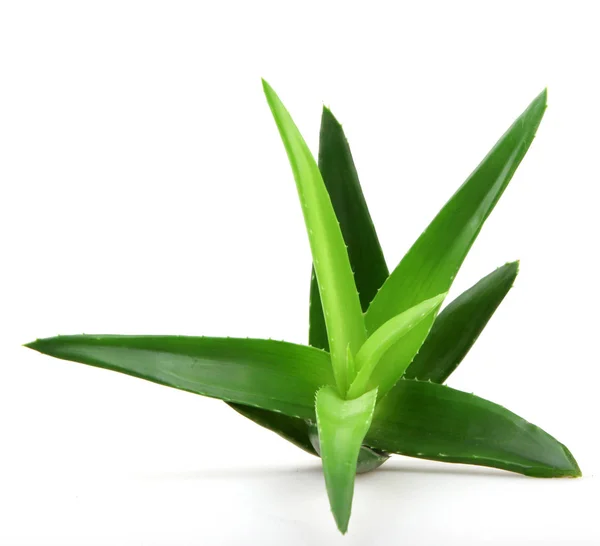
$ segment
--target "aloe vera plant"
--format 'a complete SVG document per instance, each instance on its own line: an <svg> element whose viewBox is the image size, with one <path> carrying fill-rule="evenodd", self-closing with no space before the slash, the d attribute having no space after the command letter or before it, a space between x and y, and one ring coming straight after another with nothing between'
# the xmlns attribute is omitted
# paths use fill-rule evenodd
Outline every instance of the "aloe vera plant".
<svg viewBox="0 0 600 546"><path fill-rule="evenodd" d="M529 147L546 109L546 91L536 97L429 225L395 269L389 272L366 204L344 131L328 109L323 109L318 165L285 107L268 83L263 82L264 92L287 153L299 195L313 258L310 298L309 347L274 340L164 336L75 335L36 340L26 346L55 357L112 370L225 401L242 414L308 452L321 457L327 492L337 526L343 534L348 528L356 473L376 469L392 454L493 467L536 477L579 477L580 469L568 449L547 433L499 405L442 385L463 359L511 287L518 272L518 263L508 263L489 274L439 312L456 274L482 226L499 199Z"/></svg>

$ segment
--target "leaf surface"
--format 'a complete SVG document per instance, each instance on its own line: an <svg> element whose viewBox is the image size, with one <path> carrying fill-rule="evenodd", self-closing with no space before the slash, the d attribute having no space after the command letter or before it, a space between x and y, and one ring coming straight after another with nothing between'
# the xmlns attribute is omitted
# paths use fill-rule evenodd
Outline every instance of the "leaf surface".
<svg viewBox="0 0 600 546"><path fill-rule="evenodd" d="M329 355L317 349L281 342L258 340L164 336L95 336L81 335L43 339L30 343L28 347L48 355L112 370L195 393L287 413L315 423L314 394L321 385L332 384L333 377L325 361ZM543 431L503 407L472 395L433 383L401 379L393 390L378 404L372 425L364 441L367 446L386 452L443 461L490 466L538 477L580 476L580 470L567 448Z"/></svg>
<svg viewBox="0 0 600 546"><path fill-rule="evenodd" d="M342 127L329 109L324 107L321 121L318 165L343 235L363 311L365 311L378 290L388 276L388 271L378 238L365 201L349 146ZM317 455L313 446L317 443L318 434L314 425L309 425L302 420L248 406L229 404L237 411L255 422L273 431L308 452ZM329 351L326 327L314 267L311 274L309 345ZM377 453L364 447L359 456L358 472L367 471L387 460L387 455ZM306 430L314 431L309 436Z"/></svg>
<svg viewBox="0 0 600 546"><path fill-rule="evenodd" d="M407 335L429 316L437 312L446 294L442 294L420 303L386 322L370 336L361 348L356 356L356 366L358 373L348 392L348 397L353 398L359 396L368 390L372 390L381 384L395 384L410 364L421 345L420 339ZM400 340L402 340L400 350L396 350L394 361L384 361L387 367L383 366L380 361L387 351Z"/></svg>
<svg viewBox="0 0 600 546"><path fill-rule="evenodd" d="M41 339L26 345L32 349L56 357L116 371L198 394L278 412L291 416L314 421L314 399L316 391L323 386L334 384L328 354L315 348L272 340L169 336L75 335Z"/></svg>
<svg viewBox="0 0 600 546"><path fill-rule="evenodd" d="M365 444L387 452L440 461L493 467L536 477L575 477L581 475L578 465L567 448L541 429L501 406L476 396L434 383L409 380L400 380L395 387L378 405Z"/></svg>
<svg viewBox="0 0 600 546"><path fill-rule="evenodd" d="M274 432L278 435L311 455L319 456L311 439L310 433L311 423L303 419L255 407L239 404L229 403L228 405L245 417L251 420L255 423Z"/></svg>
<svg viewBox="0 0 600 546"><path fill-rule="evenodd" d="M377 390L371 391L356 399L348 400L341 398L336 390L330 387L324 387L317 393L316 400L317 423L323 469L330 506L339 530L344 534L347 530L351 511L358 456L364 438L370 426L377 397Z"/></svg>
<svg viewBox="0 0 600 546"><path fill-rule="evenodd" d="M359 453L356 471L357 474L370 472L385 463L389 458L389 454L381 451L370 448L368 446L362 445ZM320 446L317 426L313 424L309 424L308 431L311 443L316 453L320 456Z"/></svg>
<svg viewBox="0 0 600 546"><path fill-rule="evenodd" d="M518 262L511 262L495 270L459 296L442 311L436 319L426 340L404 375L405 379L427 380L443 384L464 358L512 286L518 273Z"/></svg>
<svg viewBox="0 0 600 546"><path fill-rule="evenodd" d="M349 145L341 125L328 108L324 107L321 120L318 166L321 173L339 223L348 254L360 300L362 310L366 311L373 298L388 276L389 272L384 257L362 190ZM313 270L311 278L309 344L329 351L327 335L317 280Z"/></svg>
<svg viewBox="0 0 600 546"><path fill-rule="evenodd" d="M368 308L365 318L368 332L372 333L388 320L424 300L448 291L460 266L484 223L504 191L532 142L546 107L546 91L543 91L507 131L463 185L442 209L411 248L383 285ZM423 341L426 337L433 322L433 316L421 323L413 335L419 330ZM380 397L384 395L393 385L383 384L379 388ZM396 348L392 348L384 358L392 361L395 357Z"/></svg>
<svg viewBox="0 0 600 546"><path fill-rule="evenodd" d="M278 128L292 168L305 220L326 323L332 363L337 385L343 395L348 386L346 364L347 346L355 354L366 338L366 333L363 316L346 247L331 201L317 165L309 149L287 110L271 87L263 80L264 92Z"/></svg>

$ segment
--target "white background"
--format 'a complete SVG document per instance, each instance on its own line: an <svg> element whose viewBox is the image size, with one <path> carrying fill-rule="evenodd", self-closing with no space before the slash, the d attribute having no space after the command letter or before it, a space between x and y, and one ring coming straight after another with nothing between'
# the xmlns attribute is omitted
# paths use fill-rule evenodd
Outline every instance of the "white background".
<svg viewBox="0 0 600 546"><path fill-rule="evenodd" d="M599 544L598 333L598 159L600 152L600 36L593 2L359 2L121 2L2 2L0 10L0 263L0 545L116 545L476 544ZM501 403L556 436L572 450L585 474L581 480L537 480L495 471L396 458L380 471L358 479L349 534L341 538L330 515L318 461L241 417L221 403L105 371L51 359L20 347L24 342L61 333L195 334L265 337L306 342L310 255L291 172L260 86L261 75L279 92L314 152L317 148L320 110L324 102L344 124L387 260L392 267L508 126L542 88L549 86L549 108L532 148L477 241L453 287L452 298L505 261L522 259L518 282L449 384Z"/></svg>

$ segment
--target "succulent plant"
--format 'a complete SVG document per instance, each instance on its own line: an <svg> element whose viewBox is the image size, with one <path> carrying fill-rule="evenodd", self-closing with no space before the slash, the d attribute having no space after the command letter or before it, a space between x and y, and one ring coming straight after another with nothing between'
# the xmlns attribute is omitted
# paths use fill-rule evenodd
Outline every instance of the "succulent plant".
<svg viewBox="0 0 600 546"><path fill-rule="evenodd" d="M26 346L48 355L120 372L172 387L223 400L240 413L314 455L320 455L331 508L339 530L345 534L350 517L356 472L372 471L394 454L434 460L494 467L536 477L580 476L579 467L567 448L544 431L497 404L442 385L465 356L513 284L518 272L518 262L508 263L489 274L439 312L443 301L468 251L531 144L546 107L546 90L535 98L420 236L396 268L389 273L359 182L347 140L341 126L327 108L323 108L318 166L290 115L272 88L263 80L264 91L289 158L300 199L313 258L310 298L309 347L275 340L169 336L77 335L39 339Z"/></svg>

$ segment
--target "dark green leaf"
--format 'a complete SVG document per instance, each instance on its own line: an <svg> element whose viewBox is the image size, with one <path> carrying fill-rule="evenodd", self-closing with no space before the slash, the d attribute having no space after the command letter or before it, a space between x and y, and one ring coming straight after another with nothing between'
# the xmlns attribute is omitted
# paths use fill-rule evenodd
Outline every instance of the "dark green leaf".
<svg viewBox="0 0 600 546"><path fill-rule="evenodd" d="M536 477L547 477L580 476L581 472L575 460L567 448L541 429L502 407L479 397L433 383L410 380L400 380L397 385L378 405L365 444L388 452L441 461L493 467Z"/></svg>
<svg viewBox="0 0 600 546"><path fill-rule="evenodd" d="M169 336L78 335L57 337L37 340L26 346L42 353L59 358L117 371L161 384L203 395L278 412L314 421L314 396L319 387L334 384L328 353L314 348L271 340Z"/></svg>
<svg viewBox="0 0 600 546"><path fill-rule="evenodd" d="M278 413L240 404L228 404L234 409L257 424L269 429L311 455L320 456L320 448L316 424L297 418ZM359 454L356 473L365 473L376 469L389 459L389 455L385 453L362 445Z"/></svg>
<svg viewBox="0 0 600 546"><path fill-rule="evenodd" d="M274 432L301 449L312 455L318 456L318 452L315 449L309 433L309 429L314 426L309 422L299 418L288 416L284 414L245 405L228 403L232 408L255 423Z"/></svg>
<svg viewBox="0 0 600 546"><path fill-rule="evenodd" d="M438 214L388 278L368 308L365 318L369 334L374 331L386 321L422 301L448 291L457 272L481 228L508 184L534 138L546 107L546 91L543 91L513 124L462 186ZM422 340L426 337L433 322L433 317L420 325ZM381 384L379 390L380 396L386 393L393 385ZM383 358L394 360L395 347Z"/></svg>
<svg viewBox="0 0 600 546"><path fill-rule="evenodd" d="M381 248L361 187L349 146L342 127L329 109L323 108L321 123L318 165L328 192L346 244L360 299L362 310L366 311L371 302L389 274ZM309 345L328 350L327 334L317 281L313 271L311 278Z"/></svg>
<svg viewBox="0 0 600 546"><path fill-rule="evenodd" d="M423 345L404 375L405 379L429 380L436 383L443 383L462 361L512 286L518 273L518 262L512 262L499 268L485 277L458 297L440 313Z"/></svg>

